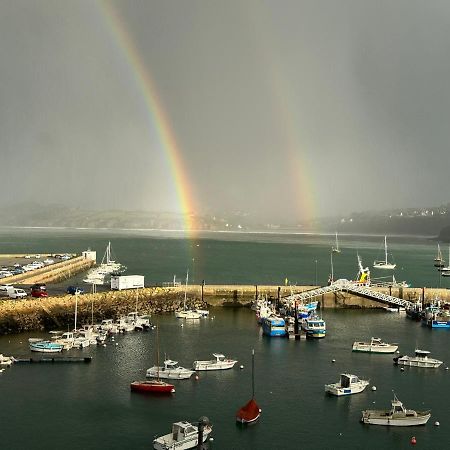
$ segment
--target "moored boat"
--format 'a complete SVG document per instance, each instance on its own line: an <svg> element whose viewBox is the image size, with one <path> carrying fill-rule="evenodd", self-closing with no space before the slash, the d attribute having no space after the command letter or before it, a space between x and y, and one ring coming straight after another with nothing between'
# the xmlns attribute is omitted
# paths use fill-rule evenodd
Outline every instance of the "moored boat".
<svg viewBox="0 0 450 450"><path fill-rule="evenodd" d="M157 377L165 379L186 379L190 378L195 371L187 369L183 367L179 366L177 361L169 360L165 360L163 367L158 366L154 366L148 369L146 373L147 378Z"/></svg>
<svg viewBox="0 0 450 450"><path fill-rule="evenodd" d="M322 319L317 316L313 316L311 317L303 318L301 326L305 333L307 337L316 338L324 338L326 335L326 322Z"/></svg>
<svg viewBox="0 0 450 450"><path fill-rule="evenodd" d="M355 375L351 374L345 373L340 375L340 382L325 385L325 392L331 395L341 396L354 394L362 392L369 384L369 381L360 379Z"/></svg>
<svg viewBox="0 0 450 450"><path fill-rule="evenodd" d="M428 368L438 368L443 362L439 360L432 358L427 357L430 353L429 351L416 349L415 352L415 356L409 357L411 356L404 355L394 358L394 363L398 365L402 365L406 366Z"/></svg>
<svg viewBox="0 0 450 450"><path fill-rule="evenodd" d="M259 419L261 413L261 409L255 400L254 374L254 357L255 353L253 348L252 351L252 396L250 400L242 407L236 412L236 421L242 424L249 424L255 422Z"/></svg>
<svg viewBox="0 0 450 450"><path fill-rule="evenodd" d="M135 381L130 384L131 391L143 392L160 393L175 393L175 386L160 380L146 380L142 381Z"/></svg>
<svg viewBox="0 0 450 450"><path fill-rule="evenodd" d="M0 354L0 366L11 366L14 361L14 358L11 356L5 356L2 354Z"/></svg>
<svg viewBox="0 0 450 450"><path fill-rule="evenodd" d="M265 317L262 321L262 329L264 334L271 337L281 337L286 335L285 320L281 317L276 316L272 314L271 316Z"/></svg>
<svg viewBox="0 0 450 450"><path fill-rule="evenodd" d="M403 404L394 394L394 398L391 402L392 406L390 410L366 410L362 411L362 416L361 421L366 424L382 425L389 426L408 426L425 425L431 416L430 411L423 411L407 410L403 405Z"/></svg>
<svg viewBox="0 0 450 450"><path fill-rule="evenodd" d="M63 350L64 346L61 344L54 342L46 340L41 340L32 338L30 339L29 340L29 347L31 351L45 353L55 353L60 352Z"/></svg>
<svg viewBox="0 0 450 450"><path fill-rule="evenodd" d="M395 353L398 348L398 344L390 344L382 342L381 338L376 338L372 337L370 342L354 342L352 349L352 351L358 352L379 353Z"/></svg>
<svg viewBox="0 0 450 450"><path fill-rule="evenodd" d="M180 450L191 449L197 447L199 442L199 426L198 426L186 421L182 421L173 423L171 433L156 438L153 442L153 448L156 450ZM209 437L212 431L212 426L208 425L202 425L202 442L205 442Z"/></svg>
<svg viewBox="0 0 450 450"><path fill-rule="evenodd" d="M226 358L223 354L217 353L212 353L216 360L207 360L209 361L204 360L204 361L200 360L194 361L193 365L193 369L196 371L217 370L221 370L228 369L232 368L237 362L236 360Z"/></svg>

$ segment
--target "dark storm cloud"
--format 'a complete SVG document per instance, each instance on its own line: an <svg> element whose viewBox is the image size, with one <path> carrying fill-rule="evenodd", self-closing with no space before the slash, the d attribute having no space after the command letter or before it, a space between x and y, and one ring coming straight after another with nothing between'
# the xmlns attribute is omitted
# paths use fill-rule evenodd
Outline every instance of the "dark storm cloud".
<svg viewBox="0 0 450 450"><path fill-rule="evenodd" d="M361 1L203 2L195 1L118 2L114 5L156 87L178 141L192 186L203 211L240 210L280 217L302 217L303 211L295 210L299 193L292 184L292 150L304 162L309 191L299 194L314 198L317 214L328 215L364 209L428 205L446 203L447 171L450 162L448 120L450 110L448 81L450 73L450 8L446 2L393 1ZM32 200L98 208L178 209L178 203L169 166L134 72L107 19L108 3L44 1L39 2L7 1L0 6L0 55L2 63L0 90L0 175L6 189L2 190L0 204Z"/></svg>

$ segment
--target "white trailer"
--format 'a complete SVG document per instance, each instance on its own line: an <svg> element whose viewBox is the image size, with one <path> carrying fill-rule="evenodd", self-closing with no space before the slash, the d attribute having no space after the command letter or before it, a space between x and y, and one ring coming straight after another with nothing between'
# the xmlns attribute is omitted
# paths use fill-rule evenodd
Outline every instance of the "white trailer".
<svg viewBox="0 0 450 450"><path fill-rule="evenodd" d="M144 275L123 275L121 276L111 276L111 289L114 290L133 289L144 288Z"/></svg>

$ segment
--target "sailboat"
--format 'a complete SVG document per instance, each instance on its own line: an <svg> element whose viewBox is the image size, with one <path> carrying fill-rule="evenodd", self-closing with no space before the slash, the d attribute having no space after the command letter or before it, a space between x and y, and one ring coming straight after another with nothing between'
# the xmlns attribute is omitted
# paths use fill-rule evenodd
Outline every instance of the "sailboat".
<svg viewBox="0 0 450 450"><path fill-rule="evenodd" d="M435 259L434 257L434 267L444 267L445 262L442 256L442 255L439 243L437 245L437 255ZM449 263L450 265L450 260Z"/></svg>
<svg viewBox="0 0 450 450"><path fill-rule="evenodd" d="M391 270L395 268L396 264L388 262L387 243L387 239L385 235L384 240L385 259L380 261L374 261L373 266L374 268L383 269L387 269Z"/></svg>
<svg viewBox="0 0 450 450"><path fill-rule="evenodd" d="M130 389L133 391L143 392L162 393L175 393L175 387L171 384L160 380L159 365L160 367L159 354L159 328L156 324L156 337L157 359L157 374L156 379L140 381L135 381L130 384Z"/></svg>
<svg viewBox="0 0 450 450"><path fill-rule="evenodd" d="M257 421L261 414L261 410L255 400L254 389L254 357L255 353L253 348L252 351L252 398L242 407L237 411L236 416L236 421L243 424L253 423L253 422Z"/></svg>
<svg viewBox="0 0 450 450"><path fill-rule="evenodd" d="M191 319L200 319L202 316L202 314L196 311L192 310L187 310L186 308L187 292L188 278L189 274L189 270L188 270L186 275L185 288L184 296L183 309L181 310L175 311L175 314L176 318Z"/></svg>
<svg viewBox="0 0 450 450"><path fill-rule="evenodd" d="M445 266L443 266L437 269L442 273L440 274L445 277L450 277L450 245L449 247L449 265L444 267Z"/></svg>
<svg viewBox="0 0 450 450"><path fill-rule="evenodd" d="M339 247L338 236L336 231L335 236L335 247L332 247L332 252L335 253L340 253L341 251Z"/></svg>

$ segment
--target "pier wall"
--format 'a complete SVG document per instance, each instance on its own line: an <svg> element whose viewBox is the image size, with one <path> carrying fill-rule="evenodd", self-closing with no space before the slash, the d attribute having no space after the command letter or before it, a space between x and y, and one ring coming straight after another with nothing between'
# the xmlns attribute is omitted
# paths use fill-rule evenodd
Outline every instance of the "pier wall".
<svg viewBox="0 0 450 450"><path fill-rule="evenodd" d="M80 272L87 270L95 264L95 262L82 256L78 256L65 261L57 262L39 269L9 277L3 278L0 280L0 284L24 284L47 283L55 282L67 279Z"/></svg>
<svg viewBox="0 0 450 450"><path fill-rule="evenodd" d="M174 287L168 288L153 287L136 290L112 291L78 296L78 324L90 323L93 318L94 323L109 318L115 319L136 309L142 314L159 314L170 313L183 307L184 295L184 287ZM0 334L13 333L34 330L68 329L74 325L75 296L66 295L39 299L15 300L0 300ZM279 290L281 297L294 293L298 293L314 288L314 286L280 287L276 286L236 285L215 285L197 286L193 285L187 288L187 308L224 307L235 307L248 306L259 294L276 300ZM346 293L331 293L317 298L323 308L380 308L383 304ZM425 288L405 288L401 290L378 289L381 291L416 302L425 293L425 303L431 302L438 298L442 301L450 303L450 290Z"/></svg>

